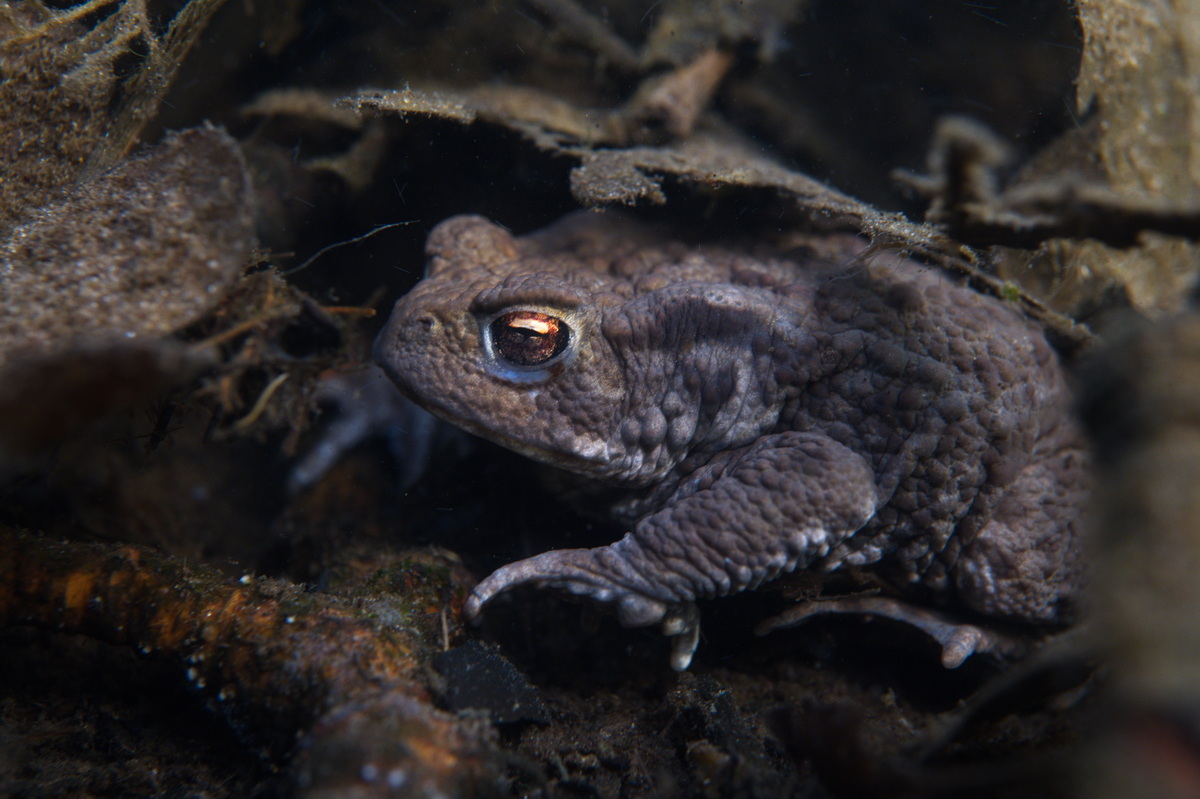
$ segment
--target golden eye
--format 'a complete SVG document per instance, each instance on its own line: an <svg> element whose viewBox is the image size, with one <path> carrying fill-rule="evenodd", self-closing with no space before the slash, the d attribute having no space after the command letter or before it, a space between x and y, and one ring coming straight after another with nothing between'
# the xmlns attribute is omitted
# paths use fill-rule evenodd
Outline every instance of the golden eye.
<svg viewBox="0 0 1200 799"><path fill-rule="evenodd" d="M493 350L506 361L515 366L535 366L543 364L565 351L570 341L571 334L568 325L562 320L553 316L533 311L513 311L501 315L490 323L490 333Z"/></svg>

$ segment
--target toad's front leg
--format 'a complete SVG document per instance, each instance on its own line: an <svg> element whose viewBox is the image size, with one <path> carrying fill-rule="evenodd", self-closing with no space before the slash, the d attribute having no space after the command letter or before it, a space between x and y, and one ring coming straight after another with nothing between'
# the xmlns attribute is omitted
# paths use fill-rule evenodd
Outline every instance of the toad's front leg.
<svg viewBox="0 0 1200 799"><path fill-rule="evenodd" d="M665 507L639 521L632 532L608 547L552 551L502 567L476 586L464 610L469 619L478 616L484 605L500 593L525 583L556 588L616 606L621 623L632 628L662 622L665 633L675 637L671 665L678 670L687 669L699 638L698 617L692 604L693 599L736 593L813 562L863 526L876 512L878 501L873 472L864 458L819 433L787 432L766 437L691 474Z"/></svg>

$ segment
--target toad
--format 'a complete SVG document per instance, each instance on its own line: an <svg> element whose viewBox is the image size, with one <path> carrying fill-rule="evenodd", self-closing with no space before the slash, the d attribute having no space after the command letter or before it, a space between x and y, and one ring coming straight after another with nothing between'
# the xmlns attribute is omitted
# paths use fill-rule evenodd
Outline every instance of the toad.
<svg viewBox="0 0 1200 799"><path fill-rule="evenodd" d="M943 644L943 664L954 667L974 651L1003 649L988 619L1045 627L1071 622L1082 583L1076 524L1085 489L1085 458L1059 362L1040 328L1004 302L974 293L945 272L889 252L874 252L854 236L812 236L777 250L689 245L614 213L580 212L519 238L480 216L455 216L434 228L427 243L427 276L396 305L375 346L376 359L403 393L443 420L608 490L612 515L628 532L608 547L552 550L500 568L475 587L464 612L474 619L495 596L523 584L551 587L614 606L624 626L660 624L673 639L672 666L686 669L699 639L695 599L739 593L796 570L872 572L892 591L811 604L819 611L877 613L917 626Z"/></svg>

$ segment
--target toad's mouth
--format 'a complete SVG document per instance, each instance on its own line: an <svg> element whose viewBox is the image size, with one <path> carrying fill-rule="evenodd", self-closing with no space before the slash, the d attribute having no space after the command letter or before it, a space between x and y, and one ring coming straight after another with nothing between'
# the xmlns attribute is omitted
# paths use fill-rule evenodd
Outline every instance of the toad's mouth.
<svg viewBox="0 0 1200 799"><path fill-rule="evenodd" d="M379 364L401 394L436 417L458 428L536 461L557 468L602 479L612 462L611 449L605 442L592 437L576 436L564 445L539 440L528 435L521 436L522 430L511 428L515 419L500 419L497 412L482 408L443 392L429 392L415 383L410 375L382 360ZM509 430L504 429L505 424L510 426Z"/></svg>
<svg viewBox="0 0 1200 799"><path fill-rule="evenodd" d="M408 393L401 388L402 393L435 416L459 428L538 462L568 471L582 474L595 475L598 470L611 462L608 447L596 441L576 437L576 445L565 447L552 447L518 437L490 425L484 420L473 418L470 408L465 408L456 404L439 402L437 398Z"/></svg>

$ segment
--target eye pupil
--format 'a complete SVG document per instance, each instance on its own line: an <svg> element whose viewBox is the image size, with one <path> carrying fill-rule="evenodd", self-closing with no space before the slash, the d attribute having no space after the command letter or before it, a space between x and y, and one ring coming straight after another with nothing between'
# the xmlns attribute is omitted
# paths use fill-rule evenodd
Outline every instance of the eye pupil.
<svg viewBox="0 0 1200 799"><path fill-rule="evenodd" d="M570 340L570 329L564 321L553 316L533 311L513 311L497 317L490 325L492 345L497 354L509 363L520 366L535 366L545 363L566 350Z"/></svg>

